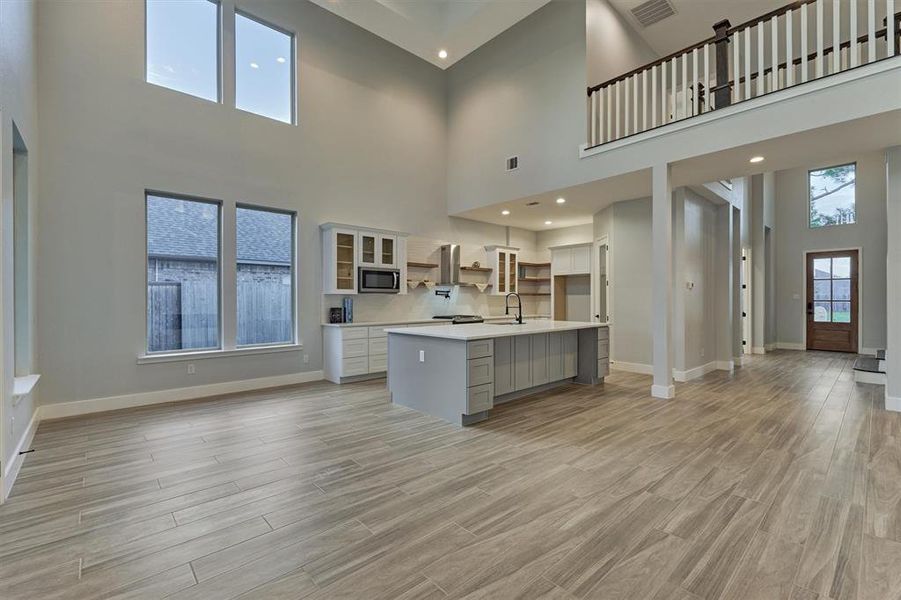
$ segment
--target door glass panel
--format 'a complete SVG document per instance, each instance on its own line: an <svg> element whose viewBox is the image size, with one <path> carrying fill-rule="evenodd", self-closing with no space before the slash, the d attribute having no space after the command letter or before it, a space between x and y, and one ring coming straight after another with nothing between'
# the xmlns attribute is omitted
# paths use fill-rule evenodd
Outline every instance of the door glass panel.
<svg viewBox="0 0 901 600"><path fill-rule="evenodd" d="M389 264L389 265L394 263L394 240L391 238L383 238L381 250L382 254L382 263L385 264Z"/></svg>
<svg viewBox="0 0 901 600"><path fill-rule="evenodd" d="M832 278L851 278L851 257L837 257L832 260Z"/></svg>
<svg viewBox="0 0 901 600"><path fill-rule="evenodd" d="M354 277L353 268L355 235L346 233L338 233L336 237L336 268L337 276L336 287L339 289L347 289L352 290L354 286Z"/></svg>
<svg viewBox="0 0 901 600"><path fill-rule="evenodd" d="M497 280L499 287L498 292L506 292L506 269L507 257L506 253L502 252L498 254L499 259L498 264L499 271Z"/></svg>
<svg viewBox="0 0 901 600"><path fill-rule="evenodd" d="M831 304L828 302L816 302L814 306L814 322L831 322Z"/></svg>
<svg viewBox="0 0 901 600"><path fill-rule="evenodd" d="M364 235L361 238L361 247L362 257L361 262L371 264L375 264L376 249L375 251L376 243L376 239L374 236Z"/></svg>
<svg viewBox="0 0 901 600"><path fill-rule="evenodd" d="M831 300L831 282L828 280L819 280L814 282L814 300Z"/></svg>
<svg viewBox="0 0 901 600"><path fill-rule="evenodd" d="M509 260L509 284L508 289L512 291L516 289L516 276L517 270L516 259L516 255L511 253Z"/></svg>
<svg viewBox="0 0 901 600"><path fill-rule="evenodd" d="M846 279L844 280L833 280L832 285L832 299L836 300L847 301L851 301L851 281ZM822 282L816 282L817 284ZM817 297L816 299L821 299Z"/></svg>
<svg viewBox="0 0 901 600"><path fill-rule="evenodd" d="M837 323L851 323L851 306L850 302L836 302L832 304L832 322Z"/></svg>
<svg viewBox="0 0 901 600"><path fill-rule="evenodd" d="M831 258L816 258L813 262L814 272L813 279L830 279L832 275L831 272Z"/></svg>

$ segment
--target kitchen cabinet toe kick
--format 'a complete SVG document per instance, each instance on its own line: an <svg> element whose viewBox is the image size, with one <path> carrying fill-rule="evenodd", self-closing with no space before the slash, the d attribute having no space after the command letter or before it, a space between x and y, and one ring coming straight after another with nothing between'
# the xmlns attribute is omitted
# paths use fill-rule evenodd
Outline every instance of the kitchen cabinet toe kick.
<svg viewBox="0 0 901 600"><path fill-rule="evenodd" d="M409 331L388 333L388 386L392 402L438 417L456 425L465 426L487 420L495 405L515 400L570 383L592 385L601 384L608 373L608 336L606 327L591 323L551 323L544 330L536 328L509 330L499 327L495 338L461 339L459 335L444 337L432 335L417 335Z"/></svg>

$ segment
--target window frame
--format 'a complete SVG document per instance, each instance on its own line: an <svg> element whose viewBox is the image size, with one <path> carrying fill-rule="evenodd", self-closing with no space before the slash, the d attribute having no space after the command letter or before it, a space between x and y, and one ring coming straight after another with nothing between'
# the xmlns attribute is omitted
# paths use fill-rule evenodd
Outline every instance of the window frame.
<svg viewBox="0 0 901 600"><path fill-rule="evenodd" d="M856 190L857 160L849 162L808 169L806 178L807 198L807 224L809 230L814 231L835 227L852 226L858 224L856 205ZM821 171L849 166L853 167L855 180L854 193L854 223L847 223L825 224L824 225L814 226L811 221L812 210L811 189L810 181L812 173Z"/></svg>
<svg viewBox="0 0 901 600"><path fill-rule="evenodd" d="M259 17L244 9L240 9L236 6L234 10L235 24L239 15L282 34L287 35L290 39L291 45L289 54L291 63L290 72L291 77L290 86L291 97L290 101L291 113L291 122L287 122L238 107L237 100L237 25L233 25L233 43L232 78L235 83L233 108L242 113L256 116L287 125L298 126L298 120L297 52L297 32L278 25Z"/></svg>
<svg viewBox="0 0 901 600"><path fill-rule="evenodd" d="M274 348L285 346L295 346L299 344L298 309L298 292L297 245L298 237L297 233L298 219L297 211L244 202L235 202L235 209L235 282L235 331L234 348L238 351L257 349ZM237 235L237 210L241 208L287 215L291 217L291 264L290 268L291 292L291 314L292 324L291 328L292 338L287 341L272 342L260 344L253 344L239 345L237 339L238 314L237 309L237 269L238 265L237 248L238 244Z"/></svg>
<svg viewBox="0 0 901 600"><path fill-rule="evenodd" d="M224 262L223 227L224 201L199 196L166 192L153 189L144 189L144 210L143 217L144 229L143 242L144 262L143 267L144 311L144 337L142 357L164 357L223 352L226 348L225 339L223 274ZM188 201L211 204L217 207L217 318L217 335L218 345L210 348L186 349L159 351L149 351L149 285L148 276L149 267L148 236L149 232L148 219L148 199L152 196L168 199Z"/></svg>
<svg viewBox="0 0 901 600"><path fill-rule="evenodd" d="M224 104L224 64L223 32L224 28L223 15L223 0L204 0L216 5L216 75L217 81L216 88L217 98L213 100L199 96L149 81L148 76L148 12L150 0L144 0L143 22L144 38L144 59L143 63L144 75L144 83L205 102L216 104Z"/></svg>

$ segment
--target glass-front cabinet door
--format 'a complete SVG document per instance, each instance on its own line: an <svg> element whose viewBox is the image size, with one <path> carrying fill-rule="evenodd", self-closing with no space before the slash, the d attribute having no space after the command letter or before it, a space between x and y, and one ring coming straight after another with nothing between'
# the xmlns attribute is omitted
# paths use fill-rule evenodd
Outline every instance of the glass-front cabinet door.
<svg viewBox="0 0 901 600"><path fill-rule="evenodd" d="M344 291L349 292L355 291L355 272L354 263L356 244L356 236L355 232L343 231L335 231L335 236L334 240L335 248L335 276L334 287L339 293Z"/></svg>
<svg viewBox="0 0 901 600"><path fill-rule="evenodd" d="M383 235L379 235L379 242L380 266L385 267L393 267L397 266L396 253L396 248L397 242L395 236Z"/></svg>
<svg viewBox="0 0 901 600"><path fill-rule="evenodd" d="M507 270L507 261L508 253L504 251L498 251L498 258L496 268L498 269L497 280L497 287L498 285L497 293L502 294L508 293L507 284L508 279Z"/></svg>
<svg viewBox="0 0 901 600"><path fill-rule="evenodd" d="M517 254L514 252L508 252L508 262L507 275L508 279L507 292L518 292L517 267Z"/></svg>
<svg viewBox="0 0 901 600"><path fill-rule="evenodd" d="M377 266L378 250L378 241L379 237L377 233L360 232L359 237L360 254L359 261L360 265L373 266Z"/></svg>

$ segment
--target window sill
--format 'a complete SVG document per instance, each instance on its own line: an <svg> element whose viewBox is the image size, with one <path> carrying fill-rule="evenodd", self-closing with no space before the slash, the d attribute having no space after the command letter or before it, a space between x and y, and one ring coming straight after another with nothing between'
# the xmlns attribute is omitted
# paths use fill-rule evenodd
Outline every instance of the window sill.
<svg viewBox="0 0 901 600"><path fill-rule="evenodd" d="M204 359L275 353L298 351L303 349L303 343L283 344L267 346L244 347L232 349L158 354L147 354L137 357L137 364L147 364L173 362L184 362Z"/></svg>
<svg viewBox="0 0 901 600"><path fill-rule="evenodd" d="M13 394L13 398L17 399L30 394L38 382L41 376L40 374L32 374L14 378Z"/></svg>

